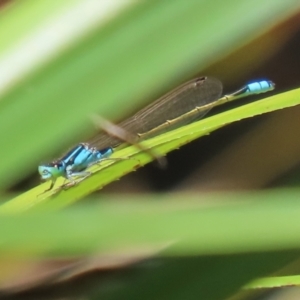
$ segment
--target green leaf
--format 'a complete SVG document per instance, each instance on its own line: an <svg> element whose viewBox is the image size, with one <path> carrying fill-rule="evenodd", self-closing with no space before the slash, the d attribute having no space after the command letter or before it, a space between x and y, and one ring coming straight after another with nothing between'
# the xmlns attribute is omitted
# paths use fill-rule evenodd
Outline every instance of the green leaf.
<svg viewBox="0 0 300 300"><path fill-rule="evenodd" d="M88 253L93 250L108 251L124 247L141 246L145 243L151 245L165 245L164 255L196 255L217 254L300 249L300 242L297 238L300 228L298 219L300 207L297 190L277 190L263 192L216 194L189 197L185 195L181 198L172 196L158 197L155 202L152 198L128 201L126 197L122 197L122 201L103 201L92 207L79 206L53 213L42 211L23 214L0 215L1 251L11 251L18 248L29 253L36 253L45 249L65 254L78 253ZM207 203L216 203L215 200L224 205L210 207ZM23 249L25 242L28 246ZM207 204L203 206L203 200Z"/></svg>
<svg viewBox="0 0 300 300"><path fill-rule="evenodd" d="M114 287L117 281L122 285L111 289L107 296L124 294L133 295L136 291L132 286L140 286L140 293L152 295L191 293L206 296L205 299L222 299L255 278L265 276L299 257L299 219L300 207L298 190L278 190L261 192L201 195L190 197L177 195L127 201L124 196L121 201L104 201L92 206L82 206L52 213L44 212L0 216L0 232L1 236L0 251L3 255L7 254L22 257L47 255L85 255L97 253L99 255L107 253L116 258L120 254L123 258L125 253L132 253L138 257L147 258L148 263L129 267L126 274L134 270L132 276L124 278L118 276L107 279ZM101 287L99 283L95 286L98 292L103 292ZM173 289L165 289L172 282ZM224 203L218 206L208 203ZM150 288L159 284L156 289Z"/></svg>
<svg viewBox="0 0 300 300"><path fill-rule="evenodd" d="M291 276L277 276L262 278L257 279L251 282L244 287L246 289L251 289L268 288L272 288L298 286L300 285L300 275L293 275Z"/></svg>
<svg viewBox="0 0 300 300"><path fill-rule="evenodd" d="M62 190L58 187L62 185L63 179L57 183L58 188L46 193L42 193L49 187L49 183L43 184L25 193L6 203L0 207L0 211L22 211L42 203L50 201L51 207L56 208L63 207L72 203L93 192L128 173L133 171L138 167L150 162L152 157L133 146L115 152L113 157L124 158L131 158L123 161L109 162L104 162L100 165L89 168L94 174L79 184L67 190ZM161 135L142 143L148 148L154 150L158 153L165 154L191 141L209 133L225 125L242 119L296 105L300 103L300 88L292 91L273 96L214 116L194 123ZM48 198L54 195L54 198Z"/></svg>

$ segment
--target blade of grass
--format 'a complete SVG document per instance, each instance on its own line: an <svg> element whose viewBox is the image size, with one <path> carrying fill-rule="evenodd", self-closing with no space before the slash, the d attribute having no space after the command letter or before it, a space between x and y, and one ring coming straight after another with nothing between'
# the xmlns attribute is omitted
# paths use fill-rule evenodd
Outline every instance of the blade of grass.
<svg viewBox="0 0 300 300"><path fill-rule="evenodd" d="M11 211L22 211L50 201L49 205L53 208L57 209L73 203L78 200L128 173L133 171L138 167L151 161L151 158L140 150L134 147L128 147L114 153L115 157L124 158L129 157L134 158L123 161L104 163L98 166L93 166L91 169L94 174L76 186L64 191L55 194L55 190L42 194L41 193L48 188L49 183L43 184L7 202L0 207L0 212ZM291 91L273 96L214 116L194 123L164 134L144 142L145 145L151 149L155 149L158 153L165 154L191 141L209 133L227 124L247 118L300 104L300 89ZM60 180L58 185L63 184Z"/></svg>
<svg viewBox="0 0 300 300"><path fill-rule="evenodd" d="M155 245L169 245L162 254L167 256L204 255L213 255L229 253L243 253L300 249L300 242L298 238L300 229L299 220L300 204L298 200L298 190L277 190L264 192L208 194L190 197L177 195L175 199L173 195L161 197L155 201L149 197L141 201L126 201L126 197L122 196L122 201L114 202L111 198L96 205L75 207L65 210L55 212L43 211L11 215L0 214L0 230L1 238L0 251L4 253L18 251L24 254L50 253L67 254L85 254L95 251L106 252L122 249ZM224 205L214 206L215 200ZM207 203L212 203L211 208Z"/></svg>
<svg viewBox="0 0 300 300"><path fill-rule="evenodd" d="M1 237L0 252L4 255L25 257L35 255L86 255L94 253L119 253L128 249L141 249L165 246L165 250L161 252L158 258L152 261L150 256L146 264L141 264L138 269L134 268L134 273L129 280L122 280L122 289L111 289L112 296L119 292L123 295L131 295L137 291L132 285L140 287L142 295L149 288L161 284L148 295L157 295L175 292L173 288L164 292L164 288L171 279L172 285L178 286L177 294L195 291L197 295L214 295L213 300L233 292L248 281L260 276L265 276L299 257L299 219L300 207L298 190L278 190L272 191L230 194L201 195L201 204L198 197L172 196L141 201L126 201L123 196L121 202L107 201L91 207L79 207L53 213L45 212L6 216L0 215L0 231ZM222 206L203 206L203 199L208 203L223 202ZM214 293L217 278L218 291ZM110 282L115 282L113 277L109 277ZM182 281L182 277L191 279Z"/></svg>
<svg viewBox="0 0 300 300"><path fill-rule="evenodd" d="M300 286L300 275L293 275L291 276L277 276L257 279L244 286L245 289L253 289L270 288L287 287L296 286Z"/></svg>

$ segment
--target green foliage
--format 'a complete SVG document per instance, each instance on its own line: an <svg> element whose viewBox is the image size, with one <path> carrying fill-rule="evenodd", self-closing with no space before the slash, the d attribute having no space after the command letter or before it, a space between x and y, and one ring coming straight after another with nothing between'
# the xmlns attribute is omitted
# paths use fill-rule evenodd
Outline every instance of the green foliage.
<svg viewBox="0 0 300 300"><path fill-rule="evenodd" d="M63 18L78 6L91 1L66 1L60 2L31 0L25 2L15 1L2 12L0 64L0 130L1 148L0 186L3 191L31 173L41 160L60 152L93 132L88 118L89 114L97 112L109 118L120 118L129 113L163 89L167 90L259 36L299 8L299 0L250 1L194 1L190 0L134 2L114 1L115 13L108 18L101 18L90 25L91 17L82 23L76 21L85 16L83 12L67 25L74 25L75 31L70 39L61 39L60 44L44 44L54 48L40 60L39 55L31 56L29 49L34 53L34 42L40 46L37 32L58 19ZM138 271L131 276L107 279L107 289L90 289L84 293L100 299L167 299L223 299L232 294L254 278L265 276L297 258L299 249L299 214L298 191L283 191L221 195L201 195L201 199L231 201L244 203L205 208L198 203L199 195L190 196L173 195L129 202L120 203L114 199L104 199L94 207L80 206L59 210L150 160L148 156L132 146L114 153L119 157L129 156L134 159L92 167L94 175L78 186L55 194L38 195L46 188L46 183L0 206L0 252L11 257L50 257L58 255L88 255L108 253L122 253L129 249L135 253L146 249L148 253L141 256L150 263L137 265ZM299 104L300 100L299 90L293 90L214 116L146 141L145 145L163 154L232 122L245 118ZM55 36L63 37L64 30L54 29ZM23 63L30 62L26 72L22 69ZM34 207L34 212L19 213ZM32 39L31 48L23 46ZM12 63L5 69L5 62ZM13 61L10 57L23 59ZM16 23L21 30L15 30ZM36 17L30 18L32 12Z"/></svg>

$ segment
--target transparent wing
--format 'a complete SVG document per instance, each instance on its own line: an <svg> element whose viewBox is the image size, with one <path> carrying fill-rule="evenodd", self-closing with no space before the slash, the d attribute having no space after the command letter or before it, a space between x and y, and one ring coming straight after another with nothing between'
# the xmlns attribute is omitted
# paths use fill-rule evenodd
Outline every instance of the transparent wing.
<svg viewBox="0 0 300 300"><path fill-rule="evenodd" d="M122 122L118 125L132 134L136 135L137 141L139 138L138 134L145 134L143 138L150 138L146 133L159 126L159 130L154 132L157 135L167 131L172 130L201 118L213 107L211 106L204 110L197 112L190 116L183 118L179 117L183 115L197 107L201 107L214 102L219 99L222 93L222 84L218 79L207 77L200 77L187 82L168 93L144 108L131 117ZM114 147L122 143L119 139L114 138L102 132L89 142L91 144L99 149L111 146ZM175 121L170 124L166 121L175 119Z"/></svg>

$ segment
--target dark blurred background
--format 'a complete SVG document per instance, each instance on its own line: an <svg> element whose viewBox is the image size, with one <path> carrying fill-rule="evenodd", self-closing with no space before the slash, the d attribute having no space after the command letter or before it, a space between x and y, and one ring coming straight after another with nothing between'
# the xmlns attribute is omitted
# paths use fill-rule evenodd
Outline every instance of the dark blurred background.
<svg viewBox="0 0 300 300"><path fill-rule="evenodd" d="M127 193L177 191L196 191L258 189L283 186L300 186L300 141L298 132L300 125L300 107L291 108L240 121L222 128L173 152L168 154L168 166L166 170L161 170L153 163L139 170L104 188L102 192L108 193L121 192ZM224 94L233 91L251 80L267 78L271 80L276 84L276 88L270 95L298 88L300 84L300 65L299 61L300 43L300 15L298 14L276 27L251 43L246 45L209 68L200 72L192 77L204 75L216 77L222 81L224 86ZM256 100L263 96L258 95L216 108L211 111L209 116Z"/></svg>

